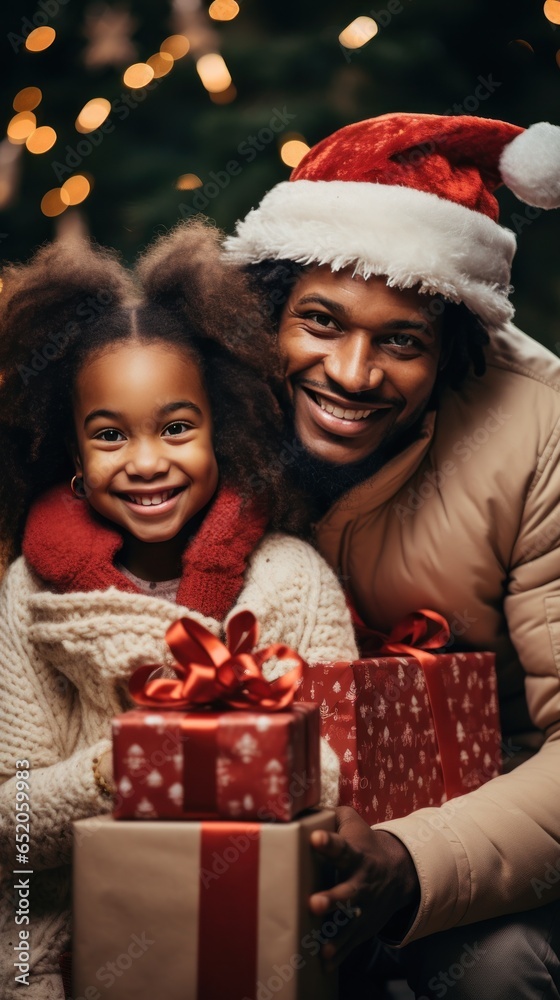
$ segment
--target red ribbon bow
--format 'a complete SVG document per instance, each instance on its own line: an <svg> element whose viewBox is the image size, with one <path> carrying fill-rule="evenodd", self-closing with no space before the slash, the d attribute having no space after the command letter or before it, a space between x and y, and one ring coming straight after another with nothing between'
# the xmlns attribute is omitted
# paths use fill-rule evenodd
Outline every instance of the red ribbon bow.
<svg viewBox="0 0 560 1000"><path fill-rule="evenodd" d="M174 667L177 678L150 678L156 668L155 664L139 666L129 680L130 695L139 706L180 709L212 706L217 708L227 705L233 708L246 709L254 708L269 712L278 711L292 704L301 675L304 662L297 652L283 644L273 644L260 651L251 652L258 641L258 622L251 611L240 611L231 618L227 627L227 645L225 645L205 627L192 618L184 617L173 623L166 632L166 640L176 660ZM268 683L262 672L262 664L272 657L281 660L295 660L297 665L275 681Z"/></svg>
<svg viewBox="0 0 560 1000"><path fill-rule="evenodd" d="M447 622L444 617L433 611L422 609L408 615L392 629L388 635L376 630L368 628L354 611L354 620L359 647L363 656L377 656L385 654L397 654L415 657L424 666L434 663L435 657L427 650L442 648L448 643L451 633Z"/></svg>

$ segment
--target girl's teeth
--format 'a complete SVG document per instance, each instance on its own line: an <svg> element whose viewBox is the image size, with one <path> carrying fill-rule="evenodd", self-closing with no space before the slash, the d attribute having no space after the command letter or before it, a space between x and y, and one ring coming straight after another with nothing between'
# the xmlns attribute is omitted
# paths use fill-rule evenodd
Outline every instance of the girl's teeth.
<svg viewBox="0 0 560 1000"><path fill-rule="evenodd" d="M370 410L356 410L344 409L329 403L321 397L317 395L317 399L321 408L338 418L354 421L363 419L369 416L372 411Z"/></svg>
<svg viewBox="0 0 560 1000"><path fill-rule="evenodd" d="M161 494L157 494L149 496L137 496L131 495L130 498L132 502L144 506L159 505L169 499L172 495L172 491L168 491Z"/></svg>

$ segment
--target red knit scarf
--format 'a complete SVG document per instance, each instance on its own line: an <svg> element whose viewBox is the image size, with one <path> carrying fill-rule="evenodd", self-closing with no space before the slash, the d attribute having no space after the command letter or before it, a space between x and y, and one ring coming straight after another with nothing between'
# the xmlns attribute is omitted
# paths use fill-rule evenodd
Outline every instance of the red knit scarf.
<svg viewBox="0 0 560 1000"><path fill-rule="evenodd" d="M61 593L103 590L113 586L124 592L140 593L140 589L114 566L114 557L123 544L123 537L117 527L99 517L85 500L77 500L65 484L51 489L33 504L27 519L22 547L24 555L33 570L46 583ZM197 533L183 552L183 571L176 599L178 604L221 621L233 606L242 588L247 560L266 530L266 517L249 502L245 502L230 488L220 487L207 512Z"/></svg>

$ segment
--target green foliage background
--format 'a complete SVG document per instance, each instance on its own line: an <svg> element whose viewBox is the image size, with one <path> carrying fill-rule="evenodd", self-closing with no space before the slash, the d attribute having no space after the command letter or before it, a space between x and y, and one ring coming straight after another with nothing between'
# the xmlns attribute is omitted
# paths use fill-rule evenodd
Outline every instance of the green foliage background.
<svg viewBox="0 0 560 1000"><path fill-rule="evenodd" d="M267 126L277 109L295 116L286 129L303 134L310 145L345 123L395 110L456 114L473 94L481 76L498 84L476 113L528 125L541 119L560 123L559 99L560 85L560 28L544 18L541 0L407 0L391 0L393 14L388 14L387 1L337 2L242 0L236 20L216 25L221 48L238 92L235 102L221 106L211 102L198 77L193 60L188 54L123 120L113 114L114 128L78 167L94 177L94 190L82 207L94 239L118 248L129 262L155 234L170 227L193 207L194 192L175 190L178 175L195 172L206 184L235 160L241 168L203 208L226 231L257 202L268 188L290 175L281 161L276 140L265 144L250 161L243 143ZM126 90L118 69L87 70L82 63L84 14L92 0L66 0L48 21L58 31L55 43L43 53L30 53L15 42L40 8L40 0L22 0L3 8L0 69L5 126L13 113L11 103L19 88L34 85L43 89L38 124L51 124L59 137L51 152L36 157L24 151L21 182L16 200L0 217L0 255L7 260L25 259L37 245L55 236L55 220L45 219L40 210L41 195L59 183L55 172L82 138L74 128L75 118L87 100L100 95L116 102ZM513 273L518 322L535 337L560 353L560 285L559 262L560 212L541 213L533 222L509 191L500 194L503 222L519 232L519 249ZM144 61L173 30L168 0L130 0L129 7L138 25L133 38ZM369 14L383 24L377 36L363 48L349 53L338 44L339 31L359 14Z"/></svg>

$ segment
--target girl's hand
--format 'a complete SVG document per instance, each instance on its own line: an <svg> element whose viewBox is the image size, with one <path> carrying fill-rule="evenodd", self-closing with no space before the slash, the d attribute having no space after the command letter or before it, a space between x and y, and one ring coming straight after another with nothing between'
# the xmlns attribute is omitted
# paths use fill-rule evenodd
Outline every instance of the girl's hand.
<svg viewBox="0 0 560 1000"><path fill-rule="evenodd" d="M315 831L311 836L312 846L336 866L341 881L334 888L310 896L310 909L315 915L325 916L325 922L334 922L339 929L335 938L323 944L322 953L330 972L357 946L377 934L399 912L403 935L411 921L420 900L420 887L416 870L409 852L397 838L384 831L374 831L351 807L338 807L337 812L338 832Z"/></svg>
<svg viewBox="0 0 560 1000"><path fill-rule="evenodd" d="M106 750L99 758L94 759L94 774L96 782L104 794L108 796L116 793L113 770L113 756L111 750Z"/></svg>

